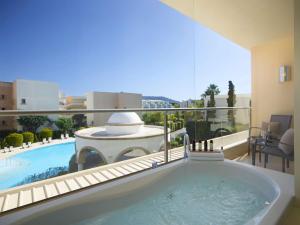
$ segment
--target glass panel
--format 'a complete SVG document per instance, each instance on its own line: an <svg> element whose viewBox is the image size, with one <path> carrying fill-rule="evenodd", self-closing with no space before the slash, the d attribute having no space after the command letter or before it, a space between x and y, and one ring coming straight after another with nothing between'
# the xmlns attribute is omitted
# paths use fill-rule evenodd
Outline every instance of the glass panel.
<svg viewBox="0 0 300 225"><path fill-rule="evenodd" d="M130 165L125 171L121 167L121 175L128 173L145 169L164 164L165 154L164 148L165 144L164 124L165 112L161 111L125 112L98 113L86 114L82 113L57 115L44 115L0 116L1 119L10 125L10 129L0 129L0 136L1 151L0 157L0 189L4 189L82 170L120 162ZM167 111L168 143L168 154L169 162L183 157L183 142L185 133L189 135L192 150L197 151L204 150L205 146L204 141L207 141L207 150L210 150L209 140L213 140L213 149L219 149L241 141L247 138L249 125L249 109L198 109L188 109L184 111L175 109ZM104 123L92 126L96 122L90 123L88 118L92 118L94 122L105 121ZM113 176L120 176L119 172Z"/></svg>

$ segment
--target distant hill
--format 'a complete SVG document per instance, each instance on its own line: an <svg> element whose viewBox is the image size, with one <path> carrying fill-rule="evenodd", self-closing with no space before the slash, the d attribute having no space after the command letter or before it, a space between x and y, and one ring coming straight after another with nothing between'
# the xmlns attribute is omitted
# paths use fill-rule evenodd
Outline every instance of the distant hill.
<svg viewBox="0 0 300 225"><path fill-rule="evenodd" d="M179 104L180 102L176 100L171 99L166 97L160 96L143 96L143 100L160 100L168 102L172 104L175 103Z"/></svg>

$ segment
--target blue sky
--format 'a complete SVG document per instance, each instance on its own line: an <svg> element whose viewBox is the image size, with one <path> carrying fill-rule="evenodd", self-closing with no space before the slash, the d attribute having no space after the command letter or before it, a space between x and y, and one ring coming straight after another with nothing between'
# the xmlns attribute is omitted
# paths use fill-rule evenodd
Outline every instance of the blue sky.
<svg viewBox="0 0 300 225"><path fill-rule="evenodd" d="M210 83L216 83L220 88L222 93L227 93L227 80L232 80L236 86L237 93L250 93L250 52L236 45L156 0L6 0L0 0L0 81L12 81L16 79L31 79L57 82L62 90L68 95L82 95L89 91L135 92L147 95L160 95L180 100L199 97Z"/></svg>

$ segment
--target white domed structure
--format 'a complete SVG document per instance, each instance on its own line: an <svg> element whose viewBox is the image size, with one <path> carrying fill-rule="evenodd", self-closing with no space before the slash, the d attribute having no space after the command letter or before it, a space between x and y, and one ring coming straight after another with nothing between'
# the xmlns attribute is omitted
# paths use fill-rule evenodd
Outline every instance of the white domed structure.
<svg viewBox="0 0 300 225"><path fill-rule="evenodd" d="M140 132L143 127L144 123L136 113L132 112L128 112L124 113L115 113L111 115L106 124L106 130L107 134L114 135L123 135L134 134Z"/></svg>
<svg viewBox="0 0 300 225"><path fill-rule="evenodd" d="M86 152L90 150L97 151L105 163L110 163L118 161L126 154L134 150L140 150L145 154L149 154L160 151L164 143L164 128L161 126L144 125L144 123L136 113L132 112L122 113L113 113L108 120L105 126L88 128L75 132L76 142L76 151L77 161L80 170L85 162Z"/></svg>

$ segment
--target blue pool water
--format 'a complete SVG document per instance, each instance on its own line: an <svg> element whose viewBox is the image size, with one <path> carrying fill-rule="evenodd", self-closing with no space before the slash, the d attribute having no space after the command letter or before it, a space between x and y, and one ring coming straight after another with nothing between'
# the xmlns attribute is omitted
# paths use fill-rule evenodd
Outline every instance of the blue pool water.
<svg viewBox="0 0 300 225"><path fill-rule="evenodd" d="M46 147L42 147L29 151L21 153L5 159L0 160L0 190L15 186L29 176L46 172L50 168L60 167L64 167L68 168L70 159L75 152L75 143L73 142L68 143L58 144Z"/></svg>

